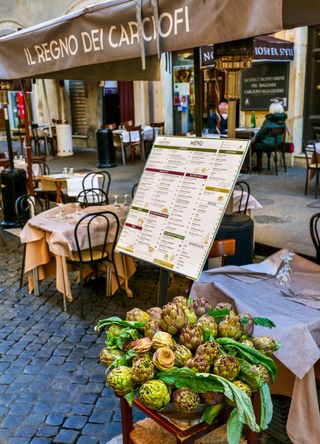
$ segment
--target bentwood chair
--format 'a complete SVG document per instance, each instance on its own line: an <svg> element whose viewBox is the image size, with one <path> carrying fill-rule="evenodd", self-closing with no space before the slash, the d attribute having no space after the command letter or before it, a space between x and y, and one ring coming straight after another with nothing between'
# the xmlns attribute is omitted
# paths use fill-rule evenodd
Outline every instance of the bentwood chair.
<svg viewBox="0 0 320 444"><path fill-rule="evenodd" d="M34 151L36 155L39 155L40 153L41 143L43 143L45 150L47 150L46 145L46 141L45 136L40 136L38 131L39 125L35 123L30 125L32 134L32 140L34 143Z"/></svg>
<svg viewBox="0 0 320 444"><path fill-rule="evenodd" d="M102 189L98 188L92 188L90 189L86 189L81 191L78 195L76 201L81 204L81 206L85 207L99 205L107 205L108 203L108 197L107 195Z"/></svg>
<svg viewBox="0 0 320 444"><path fill-rule="evenodd" d="M122 141L124 148L124 152L127 147L129 151L130 160L131 158L134 162L136 158L136 150L139 146L142 160L145 161L145 151L144 146L143 133L141 125L138 126L130 126L126 127L126 132L122 136Z"/></svg>
<svg viewBox="0 0 320 444"><path fill-rule="evenodd" d="M138 183L136 183L132 188L131 192L131 196L132 200L134 199L136 192L136 191L138 187Z"/></svg>
<svg viewBox="0 0 320 444"><path fill-rule="evenodd" d="M316 250L316 261L319 265L320 263L320 230L318 225L319 223L320 217L320 213L317 213L312 216L310 220L309 227L311 238Z"/></svg>
<svg viewBox="0 0 320 444"><path fill-rule="evenodd" d="M308 184L310 179L314 176L315 178L315 199L317 199L317 193L319 181L320 165L318 162L318 154L316 148L316 143L314 142L309 142L305 147L304 151L306 160L306 174L305 189L305 193L303 194L307 195L308 189Z"/></svg>
<svg viewBox="0 0 320 444"><path fill-rule="evenodd" d="M282 160L283 162L284 172L286 172L286 162L285 153L286 131L286 126L282 126L284 127L278 127L272 128L270 129L270 133L274 139L274 143L273 150L267 152L268 167L268 171L270 171L270 160L272 153L274 159L276 176L277 174L278 176L278 154L280 149L281 151ZM282 136L282 141L281 139Z"/></svg>
<svg viewBox="0 0 320 444"><path fill-rule="evenodd" d="M118 288L123 300L125 306L125 299L115 261L115 248L118 237L120 226L119 219L115 213L108 211L102 211L87 214L80 219L75 226L74 232L76 247L76 251L72 251L72 258L67 260L67 262L79 268L80 272L80 292L81 314L83 318L84 312L84 294L83 290L84 266L91 266L97 277L97 269L98 265L106 262L113 266ZM81 239L84 233L89 247L83 250Z"/></svg>
<svg viewBox="0 0 320 444"><path fill-rule="evenodd" d="M237 189L241 192L240 197L238 208L236 212L246 214L249 200L251 192L250 193L250 188L249 184L245 181L237 181L235 185L235 189Z"/></svg>
<svg viewBox="0 0 320 444"><path fill-rule="evenodd" d="M43 204L37 196L25 195L18 197L15 203L15 211L18 223L21 229L22 229L30 218L44 210ZM20 282L19 289L22 289L24 271L26 250L26 244L23 244L23 252L21 269L20 278Z"/></svg>
<svg viewBox="0 0 320 444"><path fill-rule="evenodd" d="M111 182L111 177L108 171L102 170L104 171L92 172L89 173L83 178L82 183L82 188L83 190L90 189L95 189L99 188L101 191L105 193L107 197L107 201L106 204L109 204L108 195Z"/></svg>

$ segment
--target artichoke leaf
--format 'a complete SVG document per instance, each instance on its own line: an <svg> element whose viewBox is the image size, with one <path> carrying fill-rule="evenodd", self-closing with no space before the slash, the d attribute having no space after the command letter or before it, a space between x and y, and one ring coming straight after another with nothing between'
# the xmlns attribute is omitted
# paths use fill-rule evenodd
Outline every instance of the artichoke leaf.
<svg viewBox="0 0 320 444"><path fill-rule="evenodd" d="M130 321L122 320L121 318L117 317L111 317L106 319L98 321L97 325L94 328L95 331L100 331L100 330L113 324L119 325L119 326L123 327L138 328L136 329L143 328L145 324L145 322Z"/></svg>
<svg viewBox="0 0 320 444"><path fill-rule="evenodd" d="M223 408L225 406L221 403L211 406L209 405L204 412L201 418L201 420L205 422L209 425L211 425L213 421L219 414Z"/></svg>
<svg viewBox="0 0 320 444"><path fill-rule="evenodd" d="M269 388L268 384L265 383L259 388L260 392L260 397L261 411L260 415L261 417L260 422L260 426L261 430L266 430L271 421L273 413L273 406Z"/></svg>
<svg viewBox="0 0 320 444"><path fill-rule="evenodd" d="M217 338L216 341L228 351L228 352L234 350L236 351L238 355L253 364L262 364L268 371L272 382L274 382L277 374L277 368L274 360L270 357L252 347L246 345L238 342L231 338Z"/></svg>
<svg viewBox="0 0 320 444"><path fill-rule="evenodd" d="M261 387L264 383L259 373L252 370L251 368L251 364L250 364L245 360L241 358L237 358L240 364L240 373L239 375L240 379L248 383L251 387L256 388Z"/></svg>
<svg viewBox="0 0 320 444"><path fill-rule="evenodd" d="M131 363L132 359L138 354L132 349L130 349L126 354L118 358L112 363L108 369L108 370L114 368L121 366L131 366Z"/></svg>
<svg viewBox="0 0 320 444"><path fill-rule="evenodd" d="M276 327L276 325L270 319L263 317L253 317L253 320L255 325L259 325L270 329Z"/></svg>
<svg viewBox="0 0 320 444"><path fill-rule="evenodd" d="M242 422L239 420L237 408L234 408L231 413L228 419L227 424L227 436L228 444L239 444L241 437L243 426Z"/></svg>
<svg viewBox="0 0 320 444"><path fill-rule="evenodd" d="M207 314L214 318L218 323L222 320L228 315L230 314L230 310L225 308L221 309L218 309L209 311Z"/></svg>
<svg viewBox="0 0 320 444"><path fill-rule="evenodd" d="M130 391L132 392L130 392L124 396L124 397L128 403L130 407L132 407L133 401L136 394L138 393L139 389L140 388L135 388Z"/></svg>

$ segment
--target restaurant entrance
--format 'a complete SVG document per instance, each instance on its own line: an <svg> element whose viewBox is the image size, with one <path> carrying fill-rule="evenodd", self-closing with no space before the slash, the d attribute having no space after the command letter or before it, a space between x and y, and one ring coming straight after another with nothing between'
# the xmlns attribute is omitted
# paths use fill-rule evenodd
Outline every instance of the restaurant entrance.
<svg viewBox="0 0 320 444"><path fill-rule="evenodd" d="M121 122L130 121L130 120L134 121L134 100L133 81L105 81L103 93L103 125L107 124L116 123L118 128Z"/></svg>

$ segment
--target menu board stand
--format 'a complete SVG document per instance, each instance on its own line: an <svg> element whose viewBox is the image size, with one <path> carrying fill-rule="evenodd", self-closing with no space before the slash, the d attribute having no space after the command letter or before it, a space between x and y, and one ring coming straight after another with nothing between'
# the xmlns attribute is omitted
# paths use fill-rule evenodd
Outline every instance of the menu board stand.
<svg viewBox="0 0 320 444"><path fill-rule="evenodd" d="M169 274L170 272L160 267L159 286L158 293L157 306L162 307L167 303L167 296L169 281Z"/></svg>
<svg viewBox="0 0 320 444"><path fill-rule="evenodd" d="M159 305L165 303L170 271L194 280L199 278L230 199L250 142L250 140L219 138L172 137L158 136L149 155L125 224L123 228L115 250L153 264L161 268L158 301Z"/></svg>

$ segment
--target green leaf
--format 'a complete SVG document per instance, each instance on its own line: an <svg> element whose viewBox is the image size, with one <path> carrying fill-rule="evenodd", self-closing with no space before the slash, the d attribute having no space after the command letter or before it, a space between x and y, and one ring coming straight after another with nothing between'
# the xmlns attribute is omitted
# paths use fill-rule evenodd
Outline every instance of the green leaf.
<svg viewBox="0 0 320 444"><path fill-rule="evenodd" d="M244 381L248 383L251 387L255 389L263 385L264 383L259 373L251 370L251 365L253 365L249 363L245 360L241 358L237 357L238 360L240 364L240 369L239 378Z"/></svg>
<svg viewBox="0 0 320 444"><path fill-rule="evenodd" d="M140 332L136 329L135 329L129 327L125 328L124 328L116 338L116 344L118 348L122 350L127 342L131 340L134 340L140 338L141 336Z"/></svg>
<svg viewBox="0 0 320 444"><path fill-rule="evenodd" d="M132 349L130 349L126 354L118 358L110 365L110 369L118 367L123 365L127 366L131 366L131 363L132 359L138 354Z"/></svg>
<svg viewBox="0 0 320 444"><path fill-rule="evenodd" d="M247 317L243 317L240 319L240 323L243 325L245 325L249 322L249 318Z"/></svg>
<svg viewBox="0 0 320 444"><path fill-rule="evenodd" d="M261 417L260 422L260 426L261 430L266 430L271 421L273 414L273 406L269 388L268 384L264 383L260 388L260 403L261 407L260 414Z"/></svg>
<svg viewBox="0 0 320 444"><path fill-rule="evenodd" d="M229 338L217 338L216 341L228 351L236 351L238 356L242 357L249 362L253 364L261 364L266 367L269 373L272 382L274 382L277 374L277 368L275 363L272 358L259 351L254 348L238 342L233 339Z"/></svg>
<svg viewBox="0 0 320 444"><path fill-rule="evenodd" d="M215 319L218 323L222 320L224 319L224 317L230 314L230 310L225 308L221 309L219 309L210 311L206 314L209 315Z"/></svg>
<svg viewBox="0 0 320 444"><path fill-rule="evenodd" d="M139 390L138 388L134 388L136 389L132 389L131 392L124 396L124 397L128 403L131 408L132 406L132 405L134 398L136 394Z"/></svg>
<svg viewBox="0 0 320 444"><path fill-rule="evenodd" d="M209 342L211 337L210 331L207 330L203 330L203 334L204 342Z"/></svg>
<svg viewBox="0 0 320 444"><path fill-rule="evenodd" d="M238 416L238 412L237 408L234 408L231 413L228 419L227 424L227 436L228 444L239 444L241 437L241 436L243 425Z"/></svg>
<svg viewBox="0 0 320 444"><path fill-rule="evenodd" d="M95 331L100 331L100 330L113 324L119 325L119 326L123 327L138 328L136 329L143 328L145 324L145 322L127 321L122 319L118 317L111 317L106 319L98 321L97 325L94 328Z"/></svg>
<svg viewBox="0 0 320 444"><path fill-rule="evenodd" d="M208 406L202 416L201 419L203 421L210 425L211 425L213 421L219 414L223 408L223 404L222 403L211 406Z"/></svg>
<svg viewBox="0 0 320 444"><path fill-rule="evenodd" d="M270 319L262 317L253 317L253 320L255 325L259 325L264 327L271 328L269 329L276 327L276 326Z"/></svg>
<svg viewBox="0 0 320 444"><path fill-rule="evenodd" d="M191 306L193 302L193 299L190 295L188 299L187 298L187 303L189 307Z"/></svg>

